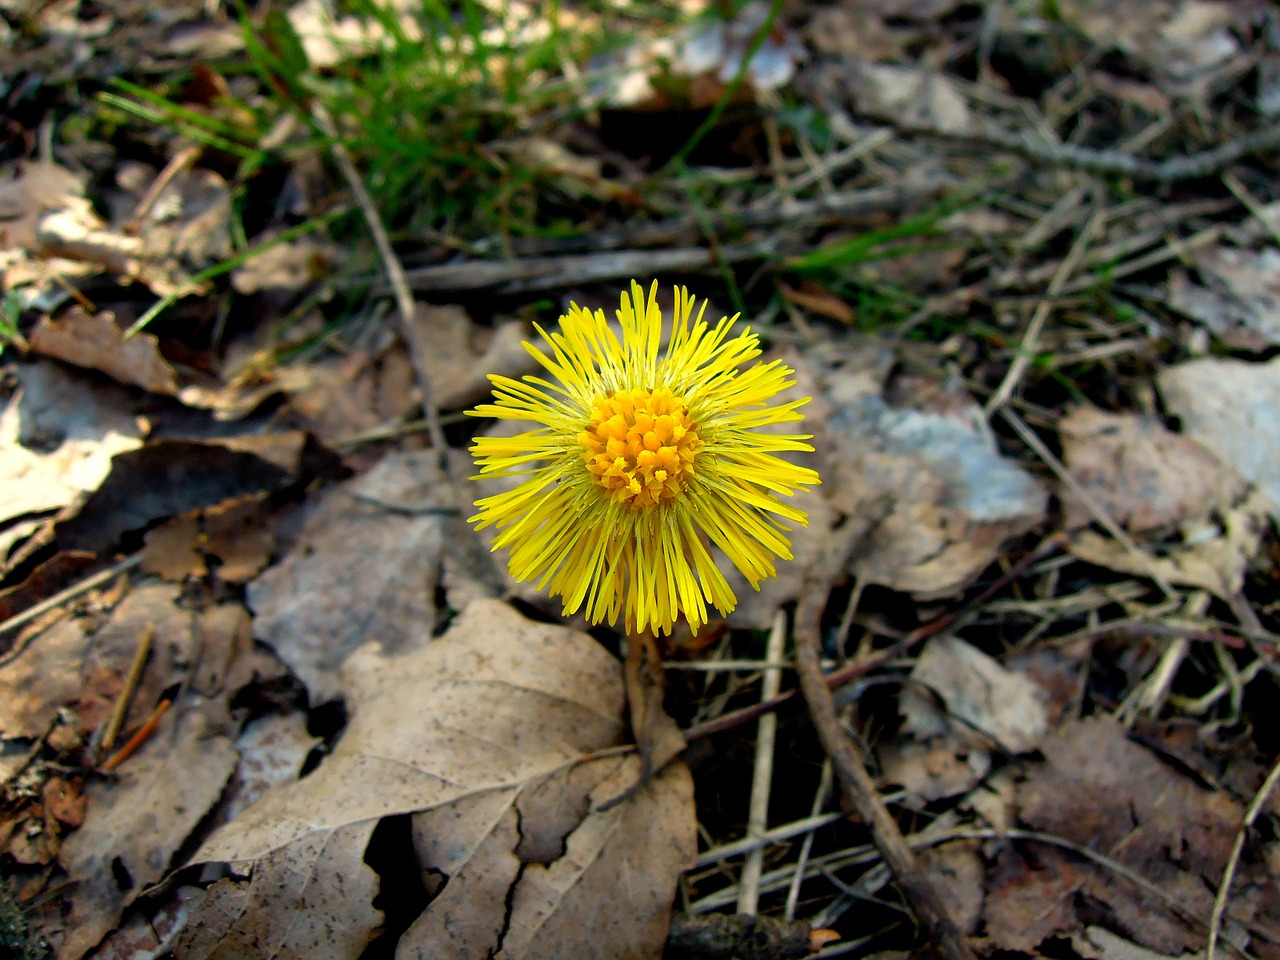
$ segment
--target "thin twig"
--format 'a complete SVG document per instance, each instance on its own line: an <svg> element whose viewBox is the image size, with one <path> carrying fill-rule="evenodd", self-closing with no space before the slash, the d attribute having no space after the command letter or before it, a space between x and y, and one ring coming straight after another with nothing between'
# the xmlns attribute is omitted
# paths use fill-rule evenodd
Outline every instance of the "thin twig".
<svg viewBox="0 0 1280 960"><path fill-rule="evenodd" d="M1033 160L1051 165L1077 169L1096 174L1126 176L1134 179L1164 183L1201 178L1216 174L1242 157L1266 154L1280 148L1280 124L1273 124L1204 151L1162 161L1153 161L1120 151L1092 149L1069 144L1050 144L1034 138L1026 132L1011 132L987 124L976 130L956 133L930 127L894 124L894 128L901 134L928 137L1003 149Z"/></svg>
<svg viewBox="0 0 1280 960"><path fill-rule="evenodd" d="M178 174L191 167L201 156L203 148L197 145L191 145L178 152L152 182L137 205L133 213L123 226L122 231L129 234L134 234L141 228L143 221L149 217L152 209L164 191Z"/></svg>
<svg viewBox="0 0 1280 960"><path fill-rule="evenodd" d="M1205 960L1214 960L1222 922L1226 910L1229 893L1248 833L1280 778L1280 759L1278 759L1250 804L1235 838L1214 903L1209 923L1209 930L1205 950Z"/></svg>
<svg viewBox="0 0 1280 960"><path fill-rule="evenodd" d="M798 906L800 889L811 853L816 833L816 828L806 832L797 857L795 872L788 890L784 914L784 919L793 920ZM834 773L830 759L826 758L823 764L818 787L815 793L811 808L811 818L816 817L829 800L834 779ZM844 715L849 712L850 708L845 707Z"/></svg>
<svg viewBox="0 0 1280 960"><path fill-rule="evenodd" d="M1030 364L1046 322L1052 310L1054 298L1059 295L1067 280L1075 271L1103 218L1103 212L1100 208L1094 212L1078 235L1067 255L1062 261L1048 286L1045 296L1035 310L1029 323L1021 344L1002 380L985 405L984 414L989 418L995 410L1003 406L1013 394Z"/></svg>
<svg viewBox="0 0 1280 960"><path fill-rule="evenodd" d="M843 813L819 813L801 820L779 826L755 836L710 848L699 855L693 866L693 869L709 866L802 835L812 835L817 829L847 819Z"/></svg>
<svg viewBox="0 0 1280 960"><path fill-rule="evenodd" d="M329 140L329 149L362 212L380 257L400 315L402 331L417 377L428 435L444 470L448 471L447 444L436 406L424 349L414 325L416 307L403 266L394 251L376 208L345 146L338 138L333 123L321 104L315 103L312 112L316 124Z"/></svg>
<svg viewBox="0 0 1280 960"><path fill-rule="evenodd" d="M151 736L162 717L172 705L172 701L166 698L161 700L150 716L133 736L114 754L103 763L100 769L105 772L112 771L136 752L147 739Z"/></svg>
<svg viewBox="0 0 1280 960"><path fill-rule="evenodd" d="M151 649L155 633L155 623L148 623L144 629L125 677L99 745L99 751L108 752L115 746L115 742L137 689Z"/></svg>
<svg viewBox="0 0 1280 960"><path fill-rule="evenodd" d="M884 804L855 746L840 724L833 699L821 671L821 619L832 585L833 573L826 571L810 576L801 595L794 629L797 666L801 689L823 748L835 767L837 777L849 802L871 830L872 838L925 932L947 960L975 960L975 955L961 931L952 919L930 879L917 865L914 855Z"/></svg>
<svg viewBox="0 0 1280 960"><path fill-rule="evenodd" d="M761 716L758 722L752 784L746 833L746 838L753 839L763 834L767 829L777 725L777 713L768 713ZM737 914L754 916L758 912L759 882L763 866L763 847L756 847L749 852L744 862L740 879ZM767 645L766 660L777 661L782 657L786 631L786 615L780 609L775 615ZM761 701L767 701L778 697L781 684L781 671L775 668L764 670L761 688Z"/></svg>
<svg viewBox="0 0 1280 960"><path fill-rule="evenodd" d="M18 613L0 624L0 636L20 628L42 616L49 611L69 602L141 564L143 557L141 553L137 553L103 570L99 571ZM12 651L0 660L0 666L16 656L17 651Z"/></svg>
<svg viewBox="0 0 1280 960"><path fill-rule="evenodd" d="M1050 536L972 599L917 628L890 646L826 674L825 682L829 689L835 690L901 656L924 640L946 629L965 613L980 606L1023 574L1033 565L1062 547L1065 538L1059 535ZM775 712L799 695L799 691L791 689L775 698L732 711L683 730L686 741L690 742L738 728L757 719L767 713Z"/></svg>
<svg viewBox="0 0 1280 960"><path fill-rule="evenodd" d="M1024 422L1019 416L1006 406L1000 409L1000 414L1020 438L1081 501L1099 524L1131 554L1151 580L1156 583L1167 597L1176 598L1177 594L1155 566L1151 559L1117 523L1108 512Z"/></svg>

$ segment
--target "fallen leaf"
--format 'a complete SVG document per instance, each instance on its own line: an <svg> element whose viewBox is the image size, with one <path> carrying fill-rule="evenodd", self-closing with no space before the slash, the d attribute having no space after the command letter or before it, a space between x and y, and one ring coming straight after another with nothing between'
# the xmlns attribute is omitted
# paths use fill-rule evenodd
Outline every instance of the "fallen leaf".
<svg viewBox="0 0 1280 960"><path fill-rule="evenodd" d="M19 391L0 415L0 523L9 525L20 518L61 511L95 491L109 474L114 455L140 447L145 431L123 390L106 384L92 384L48 362L17 366ZM16 537L11 527L0 539L0 558L14 546Z"/></svg>
<svg viewBox="0 0 1280 960"><path fill-rule="evenodd" d="M1132 742L1119 724L1109 718L1097 717L1068 724L1042 744L1045 763L1034 768L1017 792L1019 818L1026 825L1117 860L1183 904L1194 916L1207 917L1212 907L1214 887L1222 875L1242 814L1240 806L1222 791L1209 791L1162 762L1149 750ZM1164 900L1097 864L1081 867L1087 876L1079 909L1090 900L1104 905L1110 928L1152 950L1174 954L1202 947L1204 930L1190 926ZM1036 848L1042 863L1062 859L1059 850ZM1241 869L1242 883L1252 868Z"/></svg>
<svg viewBox="0 0 1280 960"><path fill-rule="evenodd" d="M140 278L160 294L166 293L162 285L185 283L188 274L225 261L232 253L231 228L232 203L230 189L222 176L211 169L186 167L173 173L153 200L137 231L143 242ZM161 171L140 162L125 160L116 167L116 180L125 193L116 221L128 231L140 200L149 195Z"/></svg>
<svg viewBox="0 0 1280 960"><path fill-rule="evenodd" d="M93 555L85 552L68 552L58 553L42 563L22 582L0 591L0 623L53 595L87 573L97 560ZM7 649L6 640L11 641L12 637L0 639L0 653Z"/></svg>
<svg viewBox="0 0 1280 960"><path fill-rule="evenodd" d="M624 728L620 665L587 635L558 626L533 623L497 601L479 601L467 609L444 636L395 657L368 645L349 658L341 674L352 717L335 749L308 778L268 792L259 802L212 835L193 857L193 864L225 864L231 875L214 883L194 910L176 951L181 958L203 958L222 948L239 956L300 956L313 949L333 958L357 957L381 918L371 904L378 882L361 857L379 817L413 814L414 852L428 889L436 893L398 945L397 957L451 957L660 956L677 876L692 860L695 842L691 780L678 761L625 797L639 769L636 756L586 756L617 744ZM534 843L540 860L521 861L521 843ZM342 942L317 940L340 929ZM621 799L607 810L600 801Z"/></svg>
<svg viewBox="0 0 1280 960"><path fill-rule="evenodd" d="M67 893L53 899L40 914L42 933L54 948L57 960L78 960L118 924L124 908L146 888L163 877L176 853L218 798L236 763L236 754L221 724L211 719L199 703L190 700L171 713L162 731L119 769L119 779L96 781L89 785L88 813L82 826L64 841L60 859L72 883Z"/></svg>
<svg viewBox="0 0 1280 960"><path fill-rule="evenodd" d="M1259 557L1264 538L1271 526L1267 514L1273 507L1271 502L1258 488L1248 488L1239 499L1227 502L1197 524L1188 523L1179 537L1158 544L1140 546L1136 552L1113 538L1089 530L1079 531L1070 538L1067 548L1078 558L1112 570L1137 576L1149 576L1154 572L1171 583L1200 587L1224 599L1236 596L1244 584L1245 575Z"/></svg>
<svg viewBox="0 0 1280 960"><path fill-rule="evenodd" d="M1041 943L1055 934L1072 929L1077 924L1075 902L1088 877L1086 866L1051 853L1042 857L1038 848L1029 855L1012 844L1004 844L989 875L983 911L983 919L986 936L994 948L1034 955Z"/></svg>
<svg viewBox="0 0 1280 960"><path fill-rule="evenodd" d="M1195 439L1170 432L1155 418L1107 413L1086 405L1071 409L1059 422L1064 459L1073 477L1113 520L1134 534L1144 534L1200 517L1221 508L1242 493L1240 479ZM1094 516L1065 484L1060 491L1068 530L1089 524Z"/></svg>
<svg viewBox="0 0 1280 960"><path fill-rule="evenodd" d="M527 325L516 320L501 323L484 338L485 342L475 345L476 326L461 307L419 304L413 327L423 347L436 405L441 410L461 409L489 399L491 392L489 375L499 375L516 379L539 368L522 344L532 335Z"/></svg>
<svg viewBox="0 0 1280 960"><path fill-rule="evenodd" d="M959 736L948 735L925 742L911 740L891 741L878 750L882 782L902 787L913 797L926 803L966 794L987 777L991 770L991 756L988 751L974 747Z"/></svg>
<svg viewBox="0 0 1280 960"><path fill-rule="evenodd" d="M899 702L906 732L920 739L955 733L980 748L994 748L1016 754L1034 750L1048 731L1046 712L1036 685L1031 680L1002 666L999 662L961 639L940 635L928 641L911 671L912 685L907 685Z"/></svg>
<svg viewBox="0 0 1280 960"><path fill-rule="evenodd" d="M56 821L69 827L75 828L82 825L87 807L87 797L84 791L84 784L78 778L69 779L59 776L52 776L46 781L42 793L42 801L45 812Z"/></svg>
<svg viewBox="0 0 1280 960"><path fill-rule="evenodd" d="M180 888L171 898L158 905L149 905L145 913L135 910L128 913L118 929L112 932L99 946L93 955L94 960L159 960L171 956L171 947L179 931L185 924L188 911L187 902L192 896L201 893L191 888Z"/></svg>
<svg viewBox="0 0 1280 960"><path fill-rule="evenodd" d="M54 163L42 162L18 163L12 170L13 175L0 183L0 245L31 250L37 249L37 229L40 218L49 211L75 209L81 216L101 222L92 212L92 206L84 196L84 181L82 177Z"/></svg>
<svg viewBox="0 0 1280 960"><path fill-rule="evenodd" d="M1280 520L1280 446L1273 441L1280 432L1280 357L1262 364L1228 359L1206 358L1165 368L1158 373L1157 381L1167 408L1181 419L1183 433L1196 440L1242 476L1260 487L1267 494L1272 517Z"/></svg>
<svg viewBox="0 0 1280 960"><path fill-rule="evenodd" d="M114 457L109 477L85 499L78 514L57 524L56 535L61 547L98 553L113 548L125 532L144 529L156 520L263 491L277 491L296 479L307 436L299 432L257 437L229 438L207 441L162 439Z"/></svg>
<svg viewBox="0 0 1280 960"><path fill-rule="evenodd" d="M215 825L231 822L274 787L296 781L308 756L321 743L321 739L308 732L306 715L300 711L284 714L268 714L249 723L240 734L235 745L240 760L215 813Z"/></svg>
<svg viewBox="0 0 1280 960"><path fill-rule="evenodd" d="M249 295L265 292L273 294L293 294L313 284L318 280L330 274L342 259L336 246L314 235L307 235L288 242L279 243L255 255L232 272L232 286L241 295ZM274 239L275 231L267 231L257 237L255 242L260 245Z"/></svg>
<svg viewBox="0 0 1280 960"><path fill-rule="evenodd" d="M211 667L230 645L227 633L236 629L235 617L228 617L219 630L219 610L244 613L237 603L211 608L196 615L180 606L180 591L174 585L151 583L132 588L107 619L94 629L83 620L61 620L0 662L0 688L8 691L0 701L0 738L36 738L50 726L61 707L72 704L84 728L92 730L104 721L145 630L154 631L151 653L126 720L126 727L138 726L151 711L163 691L200 673L206 659ZM224 662L217 670L225 677L229 668Z"/></svg>
<svg viewBox="0 0 1280 960"><path fill-rule="evenodd" d="M973 933L982 914L984 899L983 876L983 860L980 843L975 840L957 840L927 848L920 856L920 866L929 876L949 916L964 935Z"/></svg>
<svg viewBox="0 0 1280 960"><path fill-rule="evenodd" d="M171 396L176 395L178 389L177 374L160 353L157 337L144 332L126 340L112 313L106 310L90 316L78 304L70 306L57 320L44 316L29 335L29 345L34 352L84 368L98 370L123 383L141 387L154 393Z"/></svg>
<svg viewBox="0 0 1280 960"><path fill-rule="evenodd" d="M1273 247L1266 247L1259 251L1222 246L1214 246L1198 250L1192 257L1202 283L1194 283L1179 271L1171 276L1169 293L1171 305L1204 325L1209 331L1229 345L1240 349L1259 350L1280 344L1280 252Z"/></svg>
<svg viewBox="0 0 1280 960"><path fill-rule="evenodd" d="M179 582L189 577L205 577L215 570L221 582L239 584L248 582L266 567L275 549L275 516L266 509L264 494L252 494L176 516L146 533L142 570Z"/></svg>
<svg viewBox="0 0 1280 960"><path fill-rule="evenodd" d="M376 821L370 820L317 831L318 837L301 837L253 860L250 873L217 880L192 902L182 930L177 934L173 953L181 960L230 957L242 958L323 957L341 960L358 958L380 928L382 913L370 905L377 891L377 877L362 858Z"/></svg>
<svg viewBox="0 0 1280 960"><path fill-rule="evenodd" d="M342 694L336 670L353 650L367 642L379 642L388 653L410 649L429 640L437 623L436 595L443 553L455 543L464 546L472 539L463 531L455 495L432 450L390 454L366 474L326 491L312 506L297 541L279 562L248 585L248 603L255 613L254 634L271 647L307 687L313 704L338 699Z"/></svg>
<svg viewBox="0 0 1280 960"><path fill-rule="evenodd" d="M1048 494L1037 480L1012 461L1001 456L978 407L960 386L905 378L894 385L894 394L915 403L889 402L885 396L893 358L887 347L875 340L851 339L823 345L805 353L789 352L783 359L797 370L797 384L789 395L814 397L806 412L805 429L814 433L815 458L824 482L819 491L841 515L872 519L871 528L855 547L849 570L861 580L930 599L960 591L994 561L1006 540L1027 531L1043 517Z"/></svg>

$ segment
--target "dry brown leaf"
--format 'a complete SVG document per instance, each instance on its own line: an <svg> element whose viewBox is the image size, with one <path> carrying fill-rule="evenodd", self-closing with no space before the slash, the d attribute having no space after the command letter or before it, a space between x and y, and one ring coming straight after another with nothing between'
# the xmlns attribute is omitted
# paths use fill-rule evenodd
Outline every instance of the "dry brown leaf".
<svg viewBox="0 0 1280 960"><path fill-rule="evenodd" d="M271 714L255 719L244 728L235 743L240 760L215 813L214 826L230 822L251 806L273 787L296 781L308 756L321 743L320 739L307 731L307 715L301 711L285 714Z"/></svg>
<svg viewBox="0 0 1280 960"><path fill-rule="evenodd" d="M1087 881L1088 875L1084 866L1050 852L1047 858L1036 848L1034 858L1025 855L1015 846L1006 844L999 852L988 880L983 916L986 935L993 948L1034 954L1041 943L1055 934L1072 929L1076 924L1075 899Z"/></svg>
<svg viewBox="0 0 1280 960"><path fill-rule="evenodd" d="M151 624L155 630L153 651L128 723L137 724L151 711L161 691L185 675L185 668L193 653L189 614L176 607L177 593L171 585L142 585L128 594L106 622L97 631L88 631L82 621L64 620L30 642L0 664L0 688L7 692L0 700L0 738L37 737L51 724L59 708L84 696L88 677L98 670L115 676L117 684L127 669L142 633ZM96 705L89 715L80 718L89 730L102 720Z"/></svg>
<svg viewBox="0 0 1280 960"><path fill-rule="evenodd" d="M856 547L850 569L859 579L929 598L951 595L964 587L995 559L1005 541L1026 531L1043 517L1048 497L1040 483L1018 465L1000 455L978 407L960 387L913 380L900 381L894 394L911 399L911 405L885 400L886 380L894 359L886 347L873 340L852 340L787 354L784 359L798 371L794 395L815 398L806 409L805 429L814 433L815 458L824 481L820 492L838 512L852 518L872 518L872 530ZM814 527L797 537L828 535Z"/></svg>
<svg viewBox="0 0 1280 960"><path fill-rule="evenodd" d="M56 528L57 541L68 549L81 549L98 553L112 548L125 532L144 529L155 521L199 508L212 507L228 500L281 489L296 479L307 437L301 431L248 437L230 437L207 441L164 439L115 456L110 475L85 499L78 514L61 521Z"/></svg>
<svg viewBox="0 0 1280 960"><path fill-rule="evenodd" d="M1172 433L1154 418L1106 413L1087 405L1071 409L1059 424L1065 461L1075 479L1116 522L1137 535L1200 518L1227 505L1242 492L1239 477L1196 440ZM1089 524L1095 518L1065 484L1059 494L1063 502L1065 526L1071 529Z"/></svg>
<svg viewBox="0 0 1280 960"><path fill-rule="evenodd" d="M95 564L96 558L90 553L66 551L58 553L42 563L22 582L0 591L0 622L7 620L14 615L51 596L80 578ZM13 637L0 639L0 652L8 648Z"/></svg>
<svg viewBox="0 0 1280 960"><path fill-rule="evenodd" d="M441 574L441 556L448 550L479 550L474 537L464 530L455 492L431 450L391 454L366 474L327 491L312 507L298 540L281 561L249 584L248 601L255 614L255 636L269 644L306 686L314 704L342 696L336 670L351 652L366 642L378 642L390 653L410 649L427 641L437 624L436 594Z"/></svg>
<svg viewBox="0 0 1280 960"><path fill-rule="evenodd" d="M1222 791L1207 791L1131 740L1121 726L1107 717L1070 723L1042 744L1046 762L1034 769L1017 793L1021 822L1117 860L1186 905L1195 916L1207 917L1213 904L1213 884L1221 878L1242 814L1240 806ZM1204 930L1191 927L1159 898L1099 865L1081 867L1088 879L1076 888L1105 906L1111 928L1153 950L1173 954L1200 948ZM1060 862L1066 854L1037 847L1040 864L1054 862L1058 871L1076 871ZM1067 916L1059 910L1056 923Z"/></svg>
<svg viewBox="0 0 1280 960"><path fill-rule="evenodd" d="M964 641L950 636L939 636L929 640L914 666L910 677L920 688L909 684L899 701L906 732L922 739L954 732L977 747L1023 754L1035 749L1048 731L1047 717L1038 687L1026 677L1005 668L998 661Z"/></svg>
<svg viewBox="0 0 1280 960"><path fill-rule="evenodd" d="M1231 346L1243 349L1260 350L1280 344L1280 252L1271 246L1258 251L1221 246L1200 249L1194 256L1194 263L1203 283L1195 284L1183 273L1174 273L1170 280L1170 304L1201 323L1213 334Z"/></svg>
<svg viewBox="0 0 1280 960"><path fill-rule="evenodd" d="M92 212L92 206L84 197L84 183L81 177L54 163L32 162L18 164L13 171L14 175L0 183L0 246L25 249L33 252L37 246L37 229L40 218L46 213L56 210L75 209L81 215L101 223Z"/></svg>
<svg viewBox="0 0 1280 960"><path fill-rule="evenodd" d="M185 924L188 910L187 904L192 896L192 888L180 888L171 899L144 912L130 911L119 927L103 941L93 955L93 960L167 960L171 955L171 947L178 933Z"/></svg>
<svg viewBox="0 0 1280 960"><path fill-rule="evenodd" d="M1153 571L1170 583L1200 587L1224 599L1236 596L1242 587L1246 573L1259 557L1263 539L1270 525L1267 515L1272 505L1258 488L1249 488L1240 499L1225 504L1199 524L1188 525L1184 537L1158 545L1158 551L1139 546L1138 553L1111 537L1088 530L1078 532L1069 539L1068 548L1073 555L1090 563L1135 576L1150 576Z"/></svg>
<svg viewBox="0 0 1280 960"><path fill-rule="evenodd" d="M176 395L178 387L177 374L160 353L157 337L144 332L126 340L111 311L103 311L91 316L78 305L72 305L57 320L44 316L29 335L29 345L33 351L80 367L98 370L123 383L141 387L154 393L171 396Z"/></svg>
<svg viewBox="0 0 1280 960"><path fill-rule="evenodd" d="M141 278L158 293L168 292L155 286L153 281L159 280L161 284L185 281L187 274L225 261L232 253L231 226L232 204L230 190L224 178L213 170L201 168L184 168L177 171L158 193L137 230L143 242ZM116 179L126 196L118 198L119 214L115 219L127 230L140 200L150 192L161 171L145 164L126 160L117 165Z"/></svg>
<svg viewBox="0 0 1280 960"><path fill-rule="evenodd" d="M266 509L264 494L252 494L177 516L154 528L145 535L142 570L179 582L189 577L203 577L216 570L218 578L225 583L246 583L266 567L275 549L275 515Z"/></svg>
<svg viewBox="0 0 1280 960"><path fill-rule="evenodd" d="M182 929L177 935L173 953L180 960L235 957L239 960L303 960L321 956L338 960L359 957L380 926L382 914L370 906L377 889L377 877L362 859L376 821L354 822L323 832L323 839L302 837L253 861L252 875L221 878L192 900Z"/></svg>
<svg viewBox="0 0 1280 960"><path fill-rule="evenodd" d="M119 770L119 780L102 780L90 784L87 816L82 826L64 842L60 858L73 883L63 895L49 902L40 914L42 932L54 948L57 960L78 960L118 924L125 907L145 888L160 879L168 869L173 857L218 798L236 763L236 754L221 722L211 719L196 697L172 711L161 731Z"/></svg>
<svg viewBox="0 0 1280 960"><path fill-rule="evenodd" d="M1168 409L1181 418L1183 433L1196 440L1245 478L1263 489L1269 498L1272 517L1280 520L1280 445L1274 441L1280 434L1280 357L1263 364L1228 359L1206 358L1166 368L1158 373L1158 383Z"/></svg>
<svg viewBox="0 0 1280 960"><path fill-rule="evenodd" d="M17 541L12 522L30 515L50 514L68 507L99 487L110 471L114 455L141 446L145 426L131 413L131 405L123 390L104 384L91 384L82 377L75 377L51 363L41 362L16 368L21 389L0 415L0 522L7 526L0 540L0 560Z"/></svg>
<svg viewBox="0 0 1280 960"><path fill-rule="evenodd" d="M1046 711L1037 685L969 644L954 637L940 636L929 640L913 668L911 678L899 701L907 739L893 742L882 751L884 780L900 785L922 800L931 801L968 792L990 772L993 754L1022 753L1035 749L1048 730Z"/></svg>
<svg viewBox="0 0 1280 960"><path fill-rule="evenodd" d="M194 613L180 607L180 592L174 585L150 583L132 589L99 628L90 630L82 620L62 620L0 662L0 688L7 692L0 700L0 739L37 737L49 727L60 707L71 705L84 729L90 731L105 721L144 631L154 630L152 649L125 726L136 727L148 716L163 691L178 683L189 682L195 690L212 696L222 691L225 680L235 674L235 660L246 651L245 613L239 604L224 604Z"/></svg>
<svg viewBox="0 0 1280 960"><path fill-rule="evenodd" d="M193 911L178 957L207 957L220 945L241 956L305 956L329 916L339 916L345 940L321 951L337 959L357 956L381 918L371 905L377 881L361 860L374 824L383 816L412 813L418 866L435 897L402 939L397 957L448 957L660 956L677 875L692 859L695 841L691 783L686 769L677 762L607 811L598 806L635 783L635 756L583 757L617 744L624 729L621 669L587 634L526 620L497 601L479 601L467 609L445 636L396 657L368 645L349 659L342 672L352 719L332 754L308 778L275 790L213 835L196 854L194 863L226 863L232 875L214 884ZM268 937L251 947L252 935Z"/></svg>
<svg viewBox="0 0 1280 960"><path fill-rule="evenodd" d="M532 335L527 325L518 321L505 322L488 332L482 343L476 343L477 329L462 307L419 304L414 324L417 335L425 349L426 361L436 404L440 410L460 409L488 399L490 394L489 374L517 378L538 369L538 365L522 344Z"/></svg>
<svg viewBox="0 0 1280 960"><path fill-rule="evenodd" d="M920 866L931 878L950 917L965 935L973 933L981 917L984 901L983 874L983 860L980 843L975 840L957 840L926 849L920 856Z"/></svg>
<svg viewBox="0 0 1280 960"><path fill-rule="evenodd" d="M239 294L248 295L265 292L277 295L296 293L331 273L341 259L337 246L314 235L309 235L287 242L279 243L255 255L232 272L232 285ZM276 231L267 231L255 238L257 245L268 242L276 236Z"/></svg>
<svg viewBox="0 0 1280 960"><path fill-rule="evenodd" d="M991 772L991 756L988 751L976 748L958 736L948 735L924 743L912 740L891 741L879 749L882 782L900 786L913 797L926 803L967 793Z"/></svg>

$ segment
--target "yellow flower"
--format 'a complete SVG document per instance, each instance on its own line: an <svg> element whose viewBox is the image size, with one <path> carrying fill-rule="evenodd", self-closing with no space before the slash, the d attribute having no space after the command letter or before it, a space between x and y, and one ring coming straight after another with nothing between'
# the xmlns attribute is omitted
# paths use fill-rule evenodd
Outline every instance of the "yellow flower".
<svg viewBox="0 0 1280 960"><path fill-rule="evenodd" d="M479 500L471 523L499 528L493 549L510 547L510 570L518 582L537 577L539 587L562 597L566 615L584 607L592 623L624 616L627 630L669 632L682 612L695 632L708 620L708 605L728 614L738 602L707 547L714 542L757 590L762 579L775 575L774 558L791 559L787 521L807 524L805 513L776 499L799 486L821 482L816 472L774 455L784 451L811 451L807 435L761 432L758 427L802 420L798 410L809 398L769 407L768 400L793 383L791 370L777 361L741 367L761 354L758 338L747 329L729 336L737 316L710 325L702 320L705 303L693 319L694 297L677 287L670 344L661 349L664 322L653 283L648 298L634 281L618 312L621 340L598 309L594 314L572 303L556 334L537 328L548 349L524 345L553 378L491 376L495 402L479 406L472 415L529 422L537 427L513 437L479 437L472 448L482 477L523 477L515 489Z"/></svg>

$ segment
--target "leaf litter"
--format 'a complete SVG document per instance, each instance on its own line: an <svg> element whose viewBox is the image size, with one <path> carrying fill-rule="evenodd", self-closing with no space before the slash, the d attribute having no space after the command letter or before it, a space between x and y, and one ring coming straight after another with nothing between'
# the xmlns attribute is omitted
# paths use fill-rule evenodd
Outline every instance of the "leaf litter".
<svg viewBox="0 0 1280 960"><path fill-rule="evenodd" d="M1272 763L1276 562L1274 149L1247 146L1274 114L1275 18L1260 5L1168 0L1137 16L1125 4L1063 4L1052 20L1019 5L894 2L791 10L766 32L738 87L736 74L766 15L762 4L682 29L649 24L609 56L621 84L571 76L586 116L485 145L511 172L536 167L551 187L539 204L584 225L504 235L498 248L432 232L409 240L423 305L412 321L452 443L466 445L454 413L486 397L485 373L528 374L528 321L552 322L567 298L608 305L586 255L645 265L671 237L722 270L724 289L798 374L825 484L802 497L812 525L792 534L796 557L719 626L672 649L667 704L689 735L686 756L637 789L615 660L594 638L515 613L559 614L527 584L514 584L465 525L467 459L456 449L447 474L420 440L421 373L376 300L361 304L347 272L375 261L326 228L274 246L197 290L191 278L332 203L320 158L282 123L284 189L165 128L102 143L55 139L40 160L0 125L0 148L21 159L0 185L0 266L18 338L6 342L0 421L0 611L0 859L9 891L58 956L350 955L659 956L673 902L689 919L756 900L763 922L796 916L858 955L917 947L864 827L839 814L805 720L783 705L766 838L744 837L754 724L734 717L758 698L759 636L859 530L824 621L824 655L857 674L838 694L895 819L978 953L1138 959L1201 954L1216 921L1219 954L1277 955L1275 798L1240 832ZM69 17L60 8L17 36L13 56L52 84L161 64L142 49L243 51L243 37L193 10ZM444 304L432 268L512 278L537 271L554 279L547 305L491 297L507 281L462 285L480 294ZM229 117L237 96L270 113L255 79L209 72L186 92L193 117ZM674 178L658 168L685 115L736 98ZM358 44L328 34L312 53L339 73L387 46L388 34L346 16ZM137 750L107 773L98 737L122 703L121 733ZM131 340L123 330L162 293L188 294ZM744 842L765 851L758 884L739 865ZM154 644L127 699L131 661L149 630ZM895 247L901 224L937 224ZM940 194L963 208L926 211Z"/></svg>

